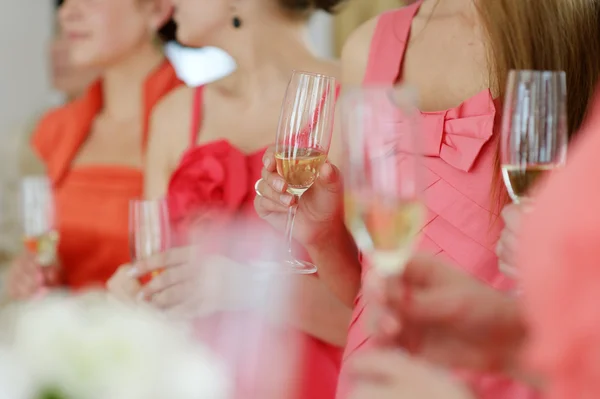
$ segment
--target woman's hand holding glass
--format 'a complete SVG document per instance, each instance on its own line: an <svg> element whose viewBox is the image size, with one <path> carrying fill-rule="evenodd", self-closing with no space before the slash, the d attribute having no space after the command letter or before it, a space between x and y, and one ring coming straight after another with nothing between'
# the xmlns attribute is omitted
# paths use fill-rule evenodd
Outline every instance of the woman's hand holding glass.
<svg viewBox="0 0 600 399"><path fill-rule="evenodd" d="M408 263L403 275L386 279L386 297L370 295L381 300L386 313L381 322L392 319L394 323L387 322L379 331L389 344L401 346L411 353L435 364L452 368L502 372L514 371L526 331L518 314L515 299L495 290L458 269L436 258L427 256L417 256ZM381 286L369 280L366 285L370 287ZM378 278L375 273L368 278ZM390 329L391 324L396 328Z"/></svg>
<svg viewBox="0 0 600 399"><path fill-rule="evenodd" d="M238 309L244 306L244 301L224 287L231 287L233 278L245 279L246 275L241 272L241 266L227 258L216 256L203 257L202 263L196 260L200 257L195 255L199 253L195 247L184 247L174 248L139 261L121 266L108 283L107 288L116 297L122 300L137 302L145 302L174 316L181 317L196 317L210 314L219 311L225 311ZM143 285L139 282L142 277L155 274L149 282Z"/></svg>
<svg viewBox="0 0 600 399"><path fill-rule="evenodd" d="M299 199L293 233L294 238L305 247L313 247L323 245L328 242L327 238L343 230L344 226L342 210L343 196L343 190L339 170L333 165L327 162L320 168L319 176L314 183ZM261 178L256 185L255 208L259 216L281 231L285 231L288 215L288 208L294 204L294 197L287 193L287 184L276 171L274 147L270 147L263 157L263 168Z"/></svg>
<svg viewBox="0 0 600 399"><path fill-rule="evenodd" d="M14 300L27 300L44 293L46 289L58 286L61 281L61 270L58 264L41 266L37 260L37 255L29 252L25 252L13 261L7 273L7 288L9 297Z"/></svg>
<svg viewBox="0 0 600 399"><path fill-rule="evenodd" d="M61 271L58 260L57 250L59 237L56 231L54 201L51 183L46 176L28 176L22 179L20 186L20 204L23 240L25 252L14 260L8 272L8 291L10 298L18 300L25 300L41 294L48 288L58 286L61 281Z"/></svg>

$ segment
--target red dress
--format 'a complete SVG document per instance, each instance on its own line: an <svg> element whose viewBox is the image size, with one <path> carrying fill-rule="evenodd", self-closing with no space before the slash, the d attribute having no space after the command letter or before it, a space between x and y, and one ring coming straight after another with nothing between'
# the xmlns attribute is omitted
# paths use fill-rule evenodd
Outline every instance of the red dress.
<svg viewBox="0 0 600 399"><path fill-rule="evenodd" d="M227 230L226 245L230 246L227 251L229 256L238 256L246 260L258 251L264 243L271 244L278 241L277 247L282 248L285 244L282 237L256 214L253 203L255 196L254 184L261 177L263 149L251 154L245 154L224 139L196 146L198 132L200 131L203 87L195 90L190 146L170 180L167 195L171 216L176 223L185 220L196 212L203 213L210 210L213 219L220 227L235 226L235 230ZM258 363L247 364L241 374L237 376L237 397L241 399L258 399L263 397L252 385L258 380L270 380L275 375L268 355L276 344L268 341L300 343L301 368L294 377L294 387L289 387L284 397L292 399L334 399L342 351L292 327L277 327L263 323L252 315L240 312L218 314L197 323L201 335L205 336L211 332L232 331L250 325L261 329L263 338L254 350L265 353ZM234 342L243 351L251 350L244 343ZM217 350L232 351L232 345L220 346ZM240 331L239 339L243 341L245 333Z"/></svg>
<svg viewBox="0 0 600 399"><path fill-rule="evenodd" d="M83 97L47 114L39 124L32 138L32 146L44 163L49 177L53 184L57 214L57 228L60 235L58 253L64 275L64 283L68 288L78 289L94 286L103 286L119 266L130 261L128 220L129 200L143 196L143 170L117 165L84 165L72 167L71 163L88 136L92 123L102 108L102 93L101 82L94 83ZM153 108L165 95L181 84L170 64L166 61L146 78L143 95L143 137L140 147L145 148L150 116Z"/></svg>

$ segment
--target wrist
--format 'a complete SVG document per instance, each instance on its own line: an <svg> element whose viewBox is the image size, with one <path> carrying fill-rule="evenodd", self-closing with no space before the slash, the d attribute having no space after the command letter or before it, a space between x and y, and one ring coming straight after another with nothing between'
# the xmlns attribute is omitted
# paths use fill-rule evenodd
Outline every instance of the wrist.
<svg viewBox="0 0 600 399"><path fill-rule="evenodd" d="M328 224L306 245L306 249L310 252L317 252L337 250L348 251L348 250L356 252L356 247L352 236L341 219L336 219Z"/></svg>

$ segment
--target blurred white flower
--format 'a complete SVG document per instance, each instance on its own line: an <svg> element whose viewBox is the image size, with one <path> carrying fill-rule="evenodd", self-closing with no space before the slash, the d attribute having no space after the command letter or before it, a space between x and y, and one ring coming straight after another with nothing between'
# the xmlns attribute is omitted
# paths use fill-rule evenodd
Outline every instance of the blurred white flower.
<svg viewBox="0 0 600 399"><path fill-rule="evenodd" d="M30 399L34 393L34 387L29 375L17 356L7 348L0 348L0 399Z"/></svg>
<svg viewBox="0 0 600 399"><path fill-rule="evenodd" d="M171 324L157 312L145 307L134 307L110 300L102 294L87 294L79 297L54 296L14 308L10 318L13 323L9 341L15 353L31 376L37 390L54 389L68 399L227 399L229 395L229 382L226 374L219 362L207 349L191 339L183 325Z"/></svg>

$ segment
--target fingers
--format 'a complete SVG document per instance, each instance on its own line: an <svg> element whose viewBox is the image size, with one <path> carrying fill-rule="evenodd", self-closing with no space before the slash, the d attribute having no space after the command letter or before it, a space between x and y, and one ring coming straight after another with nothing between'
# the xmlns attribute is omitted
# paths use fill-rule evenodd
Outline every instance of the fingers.
<svg viewBox="0 0 600 399"><path fill-rule="evenodd" d="M274 172L270 172L263 168L261 175L261 182L259 183L258 190L261 194L277 202L278 201L287 206L291 205L293 198L291 194L287 193L287 184L283 178Z"/></svg>
<svg viewBox="0 0 600 399"><path fill-rule="evenodd" d="M437 289L435 290L416 290L411 292L410 299L406 300L406 295L403 296L389 295L389 307L392 309L399 309L401 316L409 322L413 322L427 324L448 323L458 318L466 312L470 306L466 295L461 295L460 290L448 289Z"/></svg>
<svg viewBox="0 0 600 399"><path fill-rule="evenodd" d="M53 265L51 266L45 266L40 269L43 277L44 285L52 287L52 286L56 286L60 284L61 278L61 273L62 271L59 265Z"/></svg>
<svg viewBox="0 0 600 399"><path fill-rule="evenodd" d="M280 213L284 214L288 212L289 208L279 203L275 202L268 198L264 197L256 196L254 200L254 204L256 212L262 219L273 213Z"/></svg>
<svg viewBox="0 0 600 399"><path fill-rule="evenodd" d="M445 275L452 266L447 265L439 259L431 255L417 254L408 263L402 275L402 279L403 283L410 287L414 286L421 287L432 285Z"/></svg>
<svg viewBox="0 0 600 399"><path fill-rule="evenodd" d="M381 399L398 399L399 396L397 391L395 390L387 384L383 385L379 383L375 383L371 381L361 381L352 391L349 399L370 399L374 398Z"/></svg>
<svg viewBox="0 0 600 399"><path fill-rule="evenodd" d="M505 225L505 227L511 231L515 232L519 229L521 220L522 212L521 206L514 204L509 204L502 209L501 216Z"/></svg>
<svg viewBox="0 0 600 399"><path fill-rule="evenodd" d="M126 301L135 301L141 288L141 284L139 283L138 279L133 276L131 265L122 265L107 282L107 290L118 299Z"/></svg>
<svg viewBox="0 0 600 399"><path fill-rule="evenodd" d="M25 254L14 261L8 273L8 291L11 298L20 300L24 299L28 299L36 295L40 289L44 286L44 277L32 254Z"/></svg>
<svg viewBox="0 0 600 399"><path fill-rule="evenodd" d="M517 268L514 266L516 261L516 254L518 243L517 236L511 232L505 229L502 233L495 249L499 264L499 269L502 273L511 278L517 278Z"/></svg>
<svg viewBox="0 0 600 399"><path fill-rule="evenodd" d="M254 204L257 212L263 218L272 213L287 213L290 205L294 202L293 196L286 192L287 186L284 180L276 173L272 170L268 170L265 166L262 171L261 179L256 183L256 190L261 194L255 196Z"/></svg>
<svg viewBox="0 0 600 399"><path fill-rule="evenodd" d="M256 187L261 196L283 206L287 209L293 202L293 196L286 192L287 186L283 180L276 173L267 173L263 168L262 177L258 182ZM279 188L283 185L283 189Z"/></svg>
<svg viewBox="0 0 600 399"><path fill-rule="evenodd" d="M514 267L507 263L500 261L499 262L498 267L500 272L511 279L517 279L518 277L518 270Z"/></svg>
<svg viewBox="0 0 600 399"><path fill-rule="evenodd" d="M137 262L133 266L131 270L132 276L138 278L153 272L160 271L163 269L179 266L188 262L193 258L193 247L187 246L189 247L182 247L170 249L164 252L159 253L148 258Z"/></svg>
<svg viewBox="0 0 600 399"><path fill-rule="evenodd" d="M404 375L403 369L410 367L414 367L411 360L408 359L406 355L401 352L387 349L373 351L363 355L359 358L351 365L351 372L356 376L362 378L370 379L382 382L388 382Z"/></svg>
<svg viewBox="0 0 600 399"><path fill-rule="evenodd" d="M142 288L140 295L144 298L150 298L158 293L171 287L179 285L194 278L198 271L188 265L182 265L180 266L166 269L159 274L152 278L152 280Z"/></svg>
<svg viewBox="0 0 600 399"><path fill-rule="evenodd" d="M327 189L328 191L336 193L341 192L342 188L340 182L341 184L340 173L338 168L329 162L325 162L321 167L319 173L319 177L316 183L321 185Z"/></svg>
<svg viewBox="0 0 600 399"><path fill-rule="evenodd" d="M166 309L173 308L186 302L194 304L191 298L194 294L195 282L194 284L193 280L173 285L167 288L153 294L149 299L149 303L160 309Z"/></svg>
<svg viewBox="0 0 600 399"><path fill-rule="evenodd" d="M275 146L272 145L266 150L262 160L263 160L263 165L265 169L269 172L274 172L276 169L275 156L274 158L275 150Z"/></svg>

